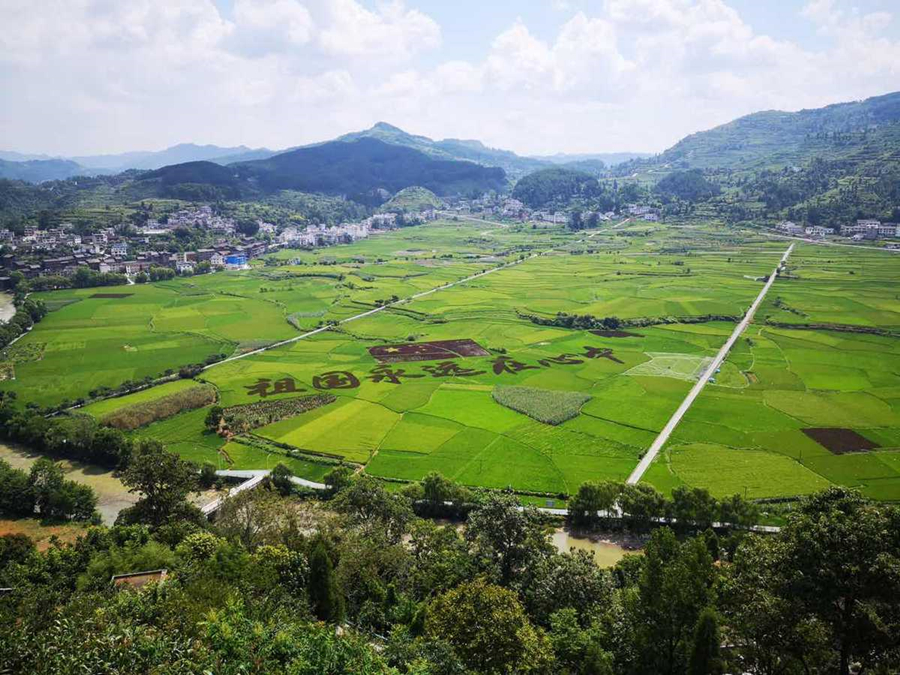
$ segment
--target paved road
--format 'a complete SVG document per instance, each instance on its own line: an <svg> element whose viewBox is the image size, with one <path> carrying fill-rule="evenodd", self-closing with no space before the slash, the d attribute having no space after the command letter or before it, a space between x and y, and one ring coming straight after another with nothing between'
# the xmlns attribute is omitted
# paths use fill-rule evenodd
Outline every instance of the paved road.
<svg viewBox="0 0 900 675"><path fill-rule="evenodd" d="M768 232L762 232L767 237L787 240L791 240L810 244L837 247L842 247L855 249L870 250L891 253L900 253L900 249L890 249L883 247L839 243L825 240L804 238L786 235L781 235Z"/></svg>
<svg viewBox="0 0 900 675"><path fill-rule="evenodd" d="M230 490L227 496L231 497L245 490L257 487L270 472L266 470L217 470L216 475L224 477L245 479L242 483ZM292 476L291 481L298 485L317 490L327 490L327 485ZM202 511L207 517L219 509L227 497L218 498L202 507ZM562 517L568 517L568 509L537 507L538 511L551 515ZM765 526L757 525L747 528L752 531L764 533L777 533L781 528L774 526ZM605 518L621 518L621 516L602 512L597 514ZM728 523L713 523L713 527L729 527ZM660 519L659 523L675 522L674 520ZM444 502L449 507L453 502ZM525 510L521 505L518 510Z"/></svg>
<svg viewBox="0 0 900 675"><path fill-rule="evenodd" d="M532 254L523 259L519 259L503 264L482 272L410 296L344 319L336 323L340 325L358 320L412 300L427 296L438 291L445 290L470 281L548 254L554 252L555 249L552 248ZM330 330L331 326L324 326L286 340L242 354L231 357L204 367L203 371L234 361L252 356L293 343L320 333ZM622 226L631 220L631 217L617 224L614 229ZM503 224L492 221L479 221L502 226ZM582 243L586 240L582 237L575 242ZM471 218L467 220L479 220Z"/></svg>
<svg viewBox="0 0 900 675"><path fill-rule="evenodd" d="M336 322L340 325L358 320L412 300L427 296L433 293L453 287L515 265L551 252L553 248L534 254L523 259L511 261L482 272L413 295L375 308ZM234 361L252 356L293 343L317 334L330 330L331 326L326 325L286 340L281 341L268 346L225 359L202 368L204 371Z"/></svg>
<svg viewBox="0 0 900 675"><path fill-rule="evenodd" d="M757 310L777 277L777 272L786 262L795 245L792 243L784 253L778 266L772 274L749 309L728 340L720 350L710 366L705 371L657 437L627 480L631 484L638 483L659 452L707 383L724 361L730 350L751 322Z"/></svg>

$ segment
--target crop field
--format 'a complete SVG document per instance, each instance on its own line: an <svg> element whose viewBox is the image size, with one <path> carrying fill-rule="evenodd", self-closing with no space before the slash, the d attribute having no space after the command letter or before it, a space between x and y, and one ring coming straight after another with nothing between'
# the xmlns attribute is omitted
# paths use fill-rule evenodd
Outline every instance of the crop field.
<svg viewBox="0 0 900 675"><path fill-rule="evenodd" d="M22 399L48 406L79 399L98 387L115 387L127 381L153 377L186 364L201 362L213 354L234 354L293 337L324 322L339 320L371 309L376 303L434 288L506 262L530 248L526 235L497 229L504 236L481 235L484 224L442 224L430 225L426 235L412 231L418 228L380 234L359 243L316 251L281 251L271 256L280 266L257 264L250 271L217 273L145 285L64 290L37 294L53 311L6 354L0 355L0 371L10 377L0 383L3 389L16 391ZM545 235L540 244L549 246L552 235Z"/></svg>
<svg viewBox="0 0 900 675"><path fill-rule="evenodd" d="M121 409L157 400L164 397L196 387L197 383L191 380L177 380L163 384L131 394L102 400L83 407L80 411L101 419Z"/></svg>
<svg viewBox="0 0 900 675"><path fill-rule="evenodd" d="M719 348L734 327L727 321L634 328L607 334L542 325L524 316L540 311L544 318L561 311L636 319L660 316L740 315L761 287L757 279L773 266L780 253L779 247L756 243L744 247L703 239L702 253L684 254L681 232L660 232L657 240L642 236L637 246L629 237L598 237L588 243L537 258L275 350L211 368L201 377L217 386L224 406L327 392L336 396L336 402L254 430L253 436L285 447L365 465L367 473L386 478L415 481L433 470L470 485L553 493L572 492L586 479L623 479L689 390L699 367ZM496 402L505 386L558 394L559 407L571 407L570 400L578 400L574 415L553 426ZM687 301L687 287L671 283L671 275L693 278L695 266L721 279ZM470 342L476 346L467 354L443 357L430 346ZM690 367L630 371L667 355ZM631 302L613 302L614 293L630 293ZM741 275L728 271L737 264Z"/></svg>
<svg viewBox="0 0 900 675"><path fill-rule="evenodd" d="M307 479L319 480L338 461L361 465L370 475L393 480L418 480L433 470L467 485L555 495L574 492L584 480L625 479L684 398L757 294L785 248L784 244L710 226L671 227L640 223L576 236L552 229L446 221L384 234L349 245L311 251L281 251L248 270L98 291L119 297L92 298L97 288L47 294L57 308L18 344L39 344L38 356L15 363L15 380L0 383L19 392L20 400L46 404L202 360L211 354L235 355L510 262L522 262L270 350L210 367L196 379L215 386L220 406L259 412L228 441L204 428L207 406L134 430L135 435L156 437L189 460L236 468L270 468L282 460ZM705 486L720 496L737 492L759 498L794 496L835 483L851 485L878 499L900 499L900 342L890 331L900 328L896 259L887 254L800 245L747 332L690 411L644 479L666 492L681 484ZM84 411L101 417L120 406L164 396L178 381L124 398L94 403ZM560 314L620 319L618 329L566 328ZM325 394L324 405L307 406L301 398Z"/></svg>
<svg viewBox="0 0 900 675"><path fill-rule="evenodd" d="M900 324L900 302L895 289L900 276L897 258L893 254L802 245L796 249L788 279L778 279L752 327L739 342L723 368L733 374L707 387L683 420L647 480L667 490L680 483L707 486L719 495L741 492L751 497L777 497L808 493L833 483L853 487L875 499L900 500L900 338L848 331L861 327L892 328Z"/></svg>

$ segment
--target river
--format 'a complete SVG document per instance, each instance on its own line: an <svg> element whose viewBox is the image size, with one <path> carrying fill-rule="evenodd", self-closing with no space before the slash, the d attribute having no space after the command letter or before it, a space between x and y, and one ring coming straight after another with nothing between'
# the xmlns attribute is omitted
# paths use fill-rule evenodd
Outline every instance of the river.
<svg viewBox="0 0 900 675"><path fill-rule="evenodd" d="M571 549L593 552L596 563L601 567L612 567L628 554L639 554L640 552L636 547L637 543L629 541L614 541L610 538L577 536L565 528L556 528L551 535L551 542L560 553L567 552Z"/></svg>
<svg viewBox="0 0 900 675"><path fill-rule="evenodd" d="M0 321L4 322L8 322L14 317L16 309L13 303L13 296L7 293L0 293Z"/></svg>
<svg viewBox="0 0 900 675"><path fill-rule="evenodd" d="M113 472L99 467L72 460L61 460L57 462L63 468L66 478L90 486L98 497L97 509L106 525L112 525L121 509L134 505L138 496L129 492L119 479L113 476ZM0 443L0 458L6 461L14 468L27 470L42 456L21 446Z"/></svg>

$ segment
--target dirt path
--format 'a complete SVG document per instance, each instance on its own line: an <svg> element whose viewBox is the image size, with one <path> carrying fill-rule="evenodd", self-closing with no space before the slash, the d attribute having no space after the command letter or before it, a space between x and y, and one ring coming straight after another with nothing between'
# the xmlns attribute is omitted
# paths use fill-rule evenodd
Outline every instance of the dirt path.
<svg viewBox="0 0 900 675"><path fill-rule="evenodd" d="M777 273L785 264L795 245L792 243L784 253L778 265L739 324L684 400L657 437L627 480L630 485L638 483L653 461L691 406L702 391L707 383L724 361L731 349L749 325L758 309L777 277Z"/></svg>

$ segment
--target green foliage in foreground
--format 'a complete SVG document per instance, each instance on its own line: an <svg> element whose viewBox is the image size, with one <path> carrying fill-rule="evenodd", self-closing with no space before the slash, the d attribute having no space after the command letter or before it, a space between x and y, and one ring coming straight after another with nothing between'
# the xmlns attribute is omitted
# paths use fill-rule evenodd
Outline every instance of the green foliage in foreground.
<svg viewBox="0 0 900 675"><path fill-rule="evenodd" d="M512 495L492 494L479 498L462 535L456 528L413 517L411 499L363 476L344 482L332 505L283 497L265 486L229 499L215 524L186 521L172 512L164 520L152 509L137 509L133 525L92 529L75 543L39 552L18 537L0 545L0 584L14 590L0 598L0 643L4 672L433 673L685 674L734 672L823 673L896 673L900 657L900 509L873 504L847 490L832 489L802 501L780 534L762 536L740 531L680 538L668 527L652 531L640 556L626 556L614 569L600 569L586 552L556 553L548 543L546 524L534 509L521 510ZM177 470L161 481L156 465L167 462L152 448L141 450L129 469L143 492L155 485L178 492ZM166 566L167 581L140 589L114 590L110 575ZM348 623L336 632L334 622L345 617Z"/></svg>
<svg viewBox="0 0 900 675"><path fill-rule="evenodd" d="M546 424L557 425L578 415L582 407L591 397L580 392L549 390L528 387L506 386L497 386L492 393L493 399L502 405L515 410Z"/></svg>

